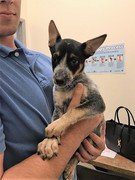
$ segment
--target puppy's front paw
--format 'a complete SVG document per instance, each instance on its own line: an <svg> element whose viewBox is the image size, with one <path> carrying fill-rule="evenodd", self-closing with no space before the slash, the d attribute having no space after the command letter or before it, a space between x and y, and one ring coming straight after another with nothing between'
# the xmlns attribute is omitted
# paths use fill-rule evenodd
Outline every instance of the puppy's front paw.
<svg viewBox="0 0 135 180"><path fill-rule="evenodd" d="M45 135L48 137L54 137L52 136L56 137L59 137L64 133L65 129L65 125L62 121L58 119L58 120L55 121L48 125L45 129Z"/></svg>
<svg viewBox="0 0 135 180"><path fill-rule="evenodd" d="M55 138L51 138L49 139L47 138L45 139L41 142L38 144L38 147L37 154L41 156L40 157L44 160L47 159L51 159L55 154L57 157L58 151L58 140Z"/></svg>

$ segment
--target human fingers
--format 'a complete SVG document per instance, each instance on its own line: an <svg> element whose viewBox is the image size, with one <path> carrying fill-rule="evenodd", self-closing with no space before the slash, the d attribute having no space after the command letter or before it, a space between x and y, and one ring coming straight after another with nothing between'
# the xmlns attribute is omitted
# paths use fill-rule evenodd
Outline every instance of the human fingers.
<svg viewBox="0 0 135 180"><path fill-rule="evenodd" d="M104 139L105 139L106 127L106 122L104 121L101 126L101 136L100 137Z"/></svg>
<svg viewBox="0 0 135 180"><path fill-rule="evenodd" d="M86 138L82 143L83 147L86 149L89 154L96 158L101 155L101 154L103 150L101 148L93 146L93 144L91 144Z"/></svg>
<svg viewBox="0 0 135 180"><path fill-rule="evenodd" d="M91 139L96 145L99 150L103 151L105 148L105 139L104 135L100 136L99 136L94 133L92 133L89 135Z"/></svg>
<svg viewBox="0 0 135 180"><path fill-rule="evenodd" d="M78 83L75 88L74 92L73 93L72 99L69 105L68 110L77 106L80 104L80 101L83 94L84 88L83 84L82 83Z"/></svg>
<svg viewBox="0 0 135 180"><path fill-rule="evenodd" d="M78 158L80 158L79 161L83 162L87 162L91 160L92 160L92 155L88 152L87 151L83 146L82 144L81 144L77 151L78 154L79 152Z"/></svg>
<svg viewBox="0 0 135 180"><path fill-rule="evenodd" d="M82 156L79 152L76 152L75 155L76 157L79 162L86 163L92 160L93 160L93 156L90 157L90 159L86 159L83 157Z"/></svg>

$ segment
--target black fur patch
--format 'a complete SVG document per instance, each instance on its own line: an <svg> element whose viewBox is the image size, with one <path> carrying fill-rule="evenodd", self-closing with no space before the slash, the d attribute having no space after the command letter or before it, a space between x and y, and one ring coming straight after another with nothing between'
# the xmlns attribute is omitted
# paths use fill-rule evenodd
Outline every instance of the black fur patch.
<svg viewBox="0 0 135 180"><path fill-rule="evenodd" d="M89 108L94 112L103 113L105 109L105 104L101 95L96 92L93 91L91 92L90 93L85 100L84 98L83 100L79 106L76 108L82 108L80 109L85 108Z"/></svg>
<svg viewBox="0 0 135 180"><path fill-rule="evenodd" d="M82 71L84 68L84 62L86 58L82 52L81 49L81 43L78 42L74 40L70 39L65 39L61 41L62 42L56 43L55 47L52 47L51 51L52 53L52 59L53 70L56 67L65 56L67 53L67 59L66 64L67 62L67 66L74 75L75 73L79 68L81 63L81 65L82 67L80 71ZM56 53L54 52L59 52L59 56L56 57L58 58L53 57L53 55Z"/></svg>

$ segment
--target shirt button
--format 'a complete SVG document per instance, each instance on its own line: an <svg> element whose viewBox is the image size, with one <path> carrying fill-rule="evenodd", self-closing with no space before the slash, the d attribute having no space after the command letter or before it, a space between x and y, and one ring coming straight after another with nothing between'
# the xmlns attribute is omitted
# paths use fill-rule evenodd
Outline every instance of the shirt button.
<svg viewBox="0 0 135 180"><path fill-rule="evenodd" d="M15 52L14 56L15 55L17 57L19 57L19 52Z"/></svg>

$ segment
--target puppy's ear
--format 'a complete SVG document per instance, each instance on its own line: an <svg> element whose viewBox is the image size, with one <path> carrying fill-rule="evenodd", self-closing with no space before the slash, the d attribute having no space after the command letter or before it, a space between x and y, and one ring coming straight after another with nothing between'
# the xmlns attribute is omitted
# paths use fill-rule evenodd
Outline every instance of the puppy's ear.
<svg viewBox="0 0 135 180"><path fill-rule="evenodd" d="M105 40L107 36L106 34L103 35L98 37L87 41L87 42L81 44L81 48L83 52L83 53L87 58L93 55L95 52L101 45Z"/></svg>
<svg viewBox="0 0 135 180"><path fill-rule="evenodd" d="M53 47L55 44L61 40L61 37L59 32L53 20L51 20L49 24L49 47Z"/></svg>

